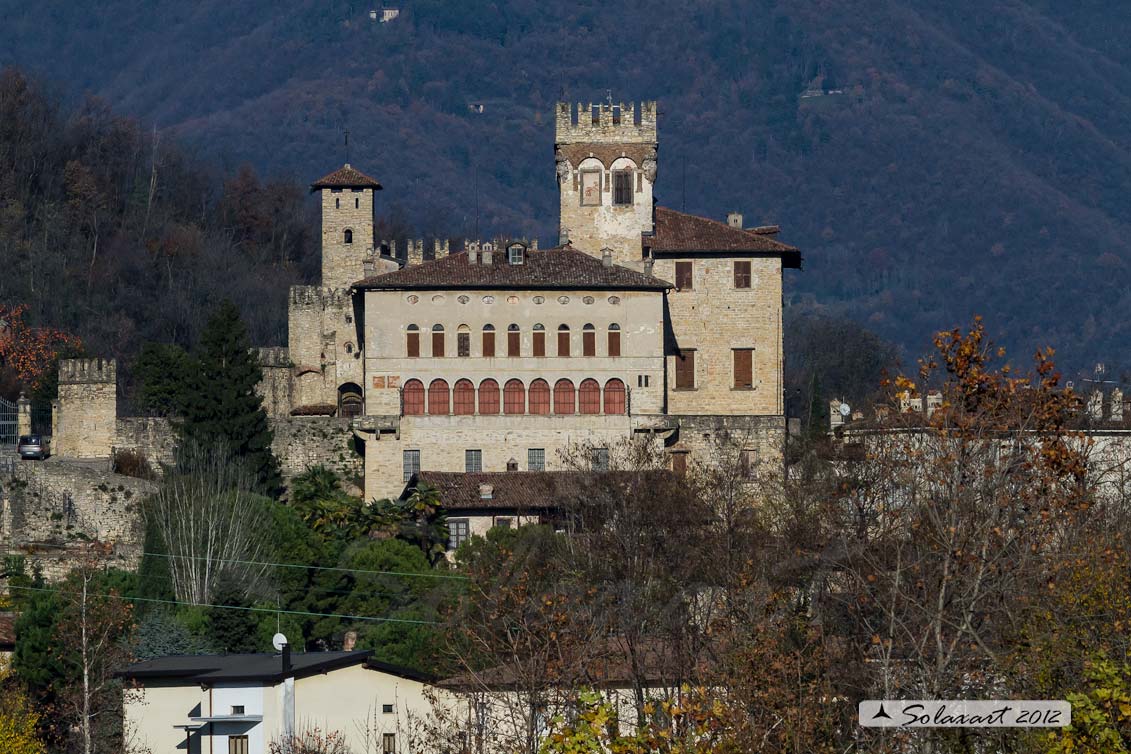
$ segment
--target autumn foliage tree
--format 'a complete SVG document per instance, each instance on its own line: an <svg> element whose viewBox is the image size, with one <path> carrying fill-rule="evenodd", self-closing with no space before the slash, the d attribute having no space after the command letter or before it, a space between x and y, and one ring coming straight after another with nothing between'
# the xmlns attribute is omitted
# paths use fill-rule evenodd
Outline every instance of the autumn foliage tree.
<svg viewBox="0 0 1131 754"><path fill-rule="evenodd" d="M81 349L81 339L56 328L32 326L26 319L28 306L0 304L0 367L12 377L21 389L30 393L37 389L55 366L60 355L68 351L77 351Z"/></svg>

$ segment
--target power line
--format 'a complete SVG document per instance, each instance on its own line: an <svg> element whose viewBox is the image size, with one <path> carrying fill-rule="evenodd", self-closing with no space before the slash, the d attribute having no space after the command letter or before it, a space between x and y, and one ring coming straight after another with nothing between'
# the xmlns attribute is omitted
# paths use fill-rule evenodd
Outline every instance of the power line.
<svg viewBox="0 0 1131 754"><path fill-rule="evenodd" d="M213 557L182 555L147 552L141 553L145 556L159 557L169 559L181 558L193 560L207 560L245 565L278 567L308 570L319 570L397 576L434 578L469 581L469 577L455 574L447 574L387 571L352 568L308 565L257 561Z"/></svg>
<svg viewBox="0 0 1131 754"><path fill-rule="evenodd" d="M378 622L389 622L422 625L440 625L435 621L328 613L295 610L252 607L180 601L102 593L87 593L91 596L134 602L144 602L182 606L193 606L259 612L317 617L326 617L350 620L360 620ZM9 585L8 589L45 592L75 596L82 593L46 587L30 587Z"/></svg>

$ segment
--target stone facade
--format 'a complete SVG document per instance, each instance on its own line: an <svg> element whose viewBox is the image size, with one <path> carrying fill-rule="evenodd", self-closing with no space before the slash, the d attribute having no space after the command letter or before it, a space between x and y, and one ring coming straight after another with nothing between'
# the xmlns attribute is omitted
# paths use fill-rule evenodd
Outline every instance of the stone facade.
<svg viewBox="0 0 1131 754"><path fill-rule="evenodd" d="M160 472L163 466L170 466L175 462L176 433L169 419L162 417L126 417L117 419L114 450L134 450L143 454L150 463L155 472Z"/></svg>
<svg viewBox="0 0 1131 754"><path fill-rule="evenodd" d="M60 362L57 419L53 440L53 452L57 455L74 458L105 458L111 455L114 445L117 426L116 379L116 361L97 359L67 359Z"/></svg>
<svg viewBox="0 0 1131 754"><path fill-rule="evenodd" d="M324 416L279 418L272 420L271 425L274 435L272 449L279 462L284 478L289 479L304 472L311 467L321 465L335 471L348 484L361 488L361 479L364 472L363 446L352 430L349 419Z"/></svg>
<svg viewBox="0 0 1131 754"><path fill-rule="evenodd" d="M374 188L342 187L338 188L320 188L322 213L322 285L328 288L347 289L355 282L363 277L363 265L368 253L374 249Z"/></svg>

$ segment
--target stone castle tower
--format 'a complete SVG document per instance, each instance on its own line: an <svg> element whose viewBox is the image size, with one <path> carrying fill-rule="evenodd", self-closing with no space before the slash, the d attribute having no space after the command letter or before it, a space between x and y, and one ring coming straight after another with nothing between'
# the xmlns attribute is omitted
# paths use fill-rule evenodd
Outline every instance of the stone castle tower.
<svg viewBox="0 0 1131 754"><path fill-rule="evenodd" d="M655 100L639 104L582 104L558 103L556 113L555 150L556 170L560 196L560 231L563 241L568 239L575 249L600 257L604 248L610 248L614 262L635 266L642 265L641 232L651 232L653 225L653 189L657 167L657 109Z"/></svg>
<svg viewBox="0 0 1131 754"><path fill-rule="evenodd" d="M347 289L364 275L363 266L367 256L372 255L374 247L374 208L375 192L382 189L381 184L347 164L311 185L311 191L319 191L321 195L322 221L321 249L322 253L322 288Z"/></svg>

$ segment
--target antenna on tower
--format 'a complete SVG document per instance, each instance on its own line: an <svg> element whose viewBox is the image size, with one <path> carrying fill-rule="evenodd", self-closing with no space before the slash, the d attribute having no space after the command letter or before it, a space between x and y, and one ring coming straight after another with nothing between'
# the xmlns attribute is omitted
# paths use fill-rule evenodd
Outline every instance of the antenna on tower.
<svg viewBox="0 0 1131 754"><path fill-rule="evenodd" d="M611 92L611 89L606 89L606 97L608 105L612 108L613 100Z"/></svg>
<svg viewBox="0 0 1131 754"><path fill-rule="evenodd" d="M344 140L345 162L347 165L349 162L349 138L350 132L347 126L344 130Z"/></svg>

